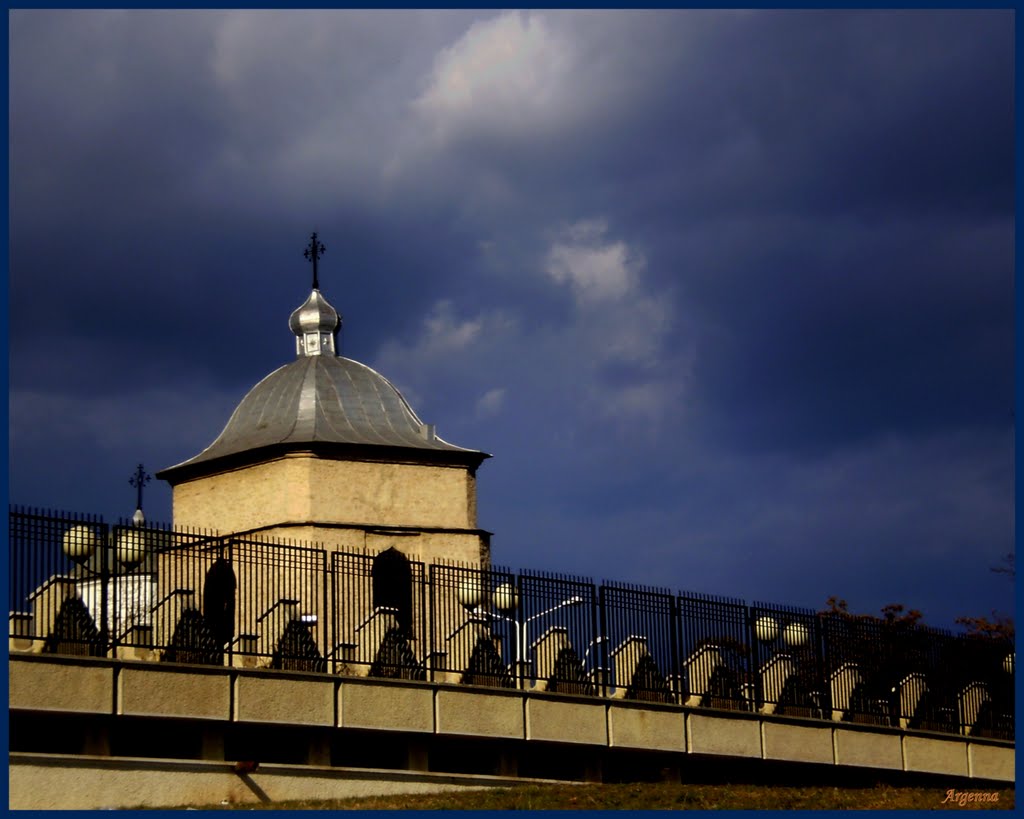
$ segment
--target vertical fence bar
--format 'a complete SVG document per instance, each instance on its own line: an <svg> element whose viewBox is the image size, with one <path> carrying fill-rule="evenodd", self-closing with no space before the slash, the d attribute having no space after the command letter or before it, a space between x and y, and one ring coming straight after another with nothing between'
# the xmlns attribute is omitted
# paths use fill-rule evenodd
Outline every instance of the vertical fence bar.
<svg viewBox="0 0 1024 819"><path fill-rule="evenodd" d="M333 610L335 606L331 596L331 573L334 565L329 561L327 552L323 550L322 555L320 593L321 605L321 652L325 660L325 670L334 673L334 660L330 653L333 646L333 631L334 623Z"/></svg>

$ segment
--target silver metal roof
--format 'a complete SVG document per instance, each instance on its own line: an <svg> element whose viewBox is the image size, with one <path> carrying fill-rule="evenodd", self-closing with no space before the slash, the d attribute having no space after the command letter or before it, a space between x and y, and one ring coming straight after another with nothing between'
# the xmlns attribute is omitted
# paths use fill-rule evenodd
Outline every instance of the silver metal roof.
<svg viewBox="0 0 1024 819"><path fill-rule="evenodd" d="M327 443L369 445L469 453L476 452L449 443L435 435L432 426L423 423L398 391L385 377L359 362L340 356L303 356L273 372L261 381L245 396L216 440L198 455L169 469L173 470L272 445Z"/></svg>

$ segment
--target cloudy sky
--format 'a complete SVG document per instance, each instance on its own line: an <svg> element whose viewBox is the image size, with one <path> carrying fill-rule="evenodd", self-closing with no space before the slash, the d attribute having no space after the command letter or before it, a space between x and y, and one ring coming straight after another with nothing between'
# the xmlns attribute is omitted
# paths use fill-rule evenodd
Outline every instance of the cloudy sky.
<svg viewBox="0 0 1024 819"><path fill-rule="evenodd" d="M451 442L494 454L479 471L479 516L499 563L820 608L831 594L866 612L897 601L922 609L931 624L1013 608L1013 584L990 570L1014 544L1014 258L1013 12L327 11L13 11L10 16L9 494L15 503L128 517L136 499L127 480L140 460L150 473L187 459L212 441L249 387L295 355L287 317L308 295L311 275L301 253L313 229L327 246L320 270L321 290L344 316L341 351L390 377L425 421ZM150 520L170 519L170 488L154 479L144 501Z"/></svg>

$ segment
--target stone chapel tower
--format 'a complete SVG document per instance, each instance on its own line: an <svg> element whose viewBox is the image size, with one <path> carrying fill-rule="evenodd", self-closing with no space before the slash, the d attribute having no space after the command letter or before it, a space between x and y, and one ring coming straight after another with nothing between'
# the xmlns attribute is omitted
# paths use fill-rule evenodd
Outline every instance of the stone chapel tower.
<svg viewBox="0 0 1024 819"><path fill-rule="evenodd" d="M486 453L456 446L437 436L432 425L424 424L395 387L372 368L338 354L337 338L343 319L320 292L315 264L321 249L314 232L310 257L314 264L313 290L303 304L291 314L289 325L296 338L296 359L265 376L241 401L217 439L195 457L156 473L172 486L174 525L319 542L343 549L382 551L392 547L428 562L443 559L489 565L489 533L477 528L475 475Z"/></svg>

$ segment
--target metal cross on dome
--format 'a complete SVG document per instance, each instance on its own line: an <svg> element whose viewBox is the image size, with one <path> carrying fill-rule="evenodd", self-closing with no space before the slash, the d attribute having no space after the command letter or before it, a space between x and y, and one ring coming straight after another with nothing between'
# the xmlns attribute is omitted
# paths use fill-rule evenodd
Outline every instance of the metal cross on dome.
<svg viewBox="0 0 1024 819"><path fill-rule="evenodd" d="M142 500L143 486L150 481L151 476L144 472L143 464L139 463L136 472L129 480L129 484L137 489L137 509L142 510Z"/></svg>
<svg viewBox="0 0 1024 819"><path fill-rule="evenodd" d="M319 290L318 279L317 262L326 249L324 245L318 241L317 233L313 232L311 238L310 244L304 251L304 257L312 262L313 268L313 290Z"/></svg>

